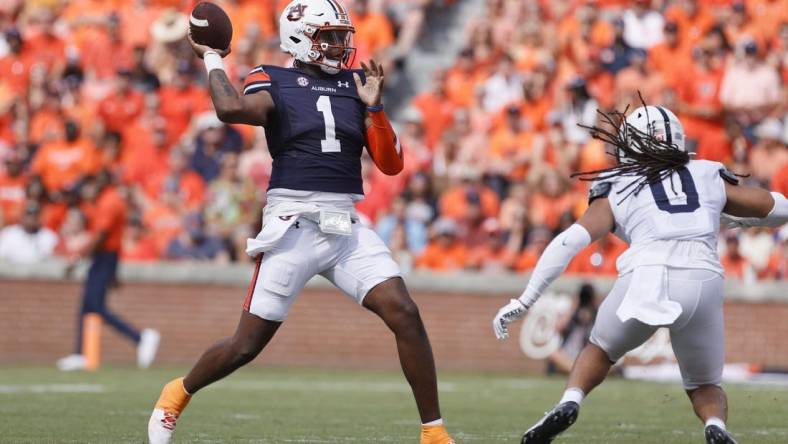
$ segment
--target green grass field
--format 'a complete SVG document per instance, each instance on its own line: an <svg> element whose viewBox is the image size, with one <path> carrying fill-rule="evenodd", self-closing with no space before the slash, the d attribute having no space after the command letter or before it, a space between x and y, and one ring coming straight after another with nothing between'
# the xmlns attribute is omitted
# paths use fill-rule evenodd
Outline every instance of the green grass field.
<svg viewBox="0 0 788 444"><path fill-rule="evenodd" d="M296 369L245 369L198 394L180 420L176 436L179 443L418 443L418 417L408 389L399 373L300 370ZM50 368L0 368L0 443L144 443L148 416L162 384L185 370L175 368L141 371L108 367L95 374L65 374ZM610 380L585 402L578 423L556 442L563 443L703 443L701 425L694 417L679 385ZM457 443L519 443L522 432L559 398L564 379L516 377L512 375L441 374L443 412ZM788 388L763 386L730 386L731 428L741 443L788 443Z"/></svg>

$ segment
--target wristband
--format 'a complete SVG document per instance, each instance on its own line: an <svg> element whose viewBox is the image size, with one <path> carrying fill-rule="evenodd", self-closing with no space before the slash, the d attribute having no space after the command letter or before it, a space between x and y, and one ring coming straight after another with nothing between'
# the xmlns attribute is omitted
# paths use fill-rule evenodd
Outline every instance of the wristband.
<svg viewBox="0 0 788 444"><path fill-rule="evenodd" d="M207 74L210 74L211 70L218 69L224 71L224 67L222 58L219 54L214 51L206 51L203 56L203 59L205 66Z"/></svg>
<svg viewBox="0 0 788 444"><path fill-rule="evenodd" d="M370 106L367 107L367 111L371 113L376 112L383 111L384 109L383 103L378 105Z"/></svg>

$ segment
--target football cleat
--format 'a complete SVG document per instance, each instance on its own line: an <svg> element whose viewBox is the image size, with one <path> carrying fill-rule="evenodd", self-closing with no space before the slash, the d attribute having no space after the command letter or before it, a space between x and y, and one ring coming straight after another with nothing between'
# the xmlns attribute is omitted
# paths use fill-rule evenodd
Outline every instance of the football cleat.
<svg viewBox="0 0 788 444"><path fill-rule="evenodd" d="M169 444L171 441L175 430L178 417L176 413L163 410L159 408L155 408L149 420L148 429L149 444Z"/></svg>
<svg viewBox="0 0 788 444"><path fill-rule="evenodd" d="M705 427L704 433L707 444L737 444L736 440L732 436L729 432L716 425L709 425Z"/></svg>
<svg viewBox="0 0 788 444"><path fill-rule="evenodd" d="M548 412L545 415L539 422L526 431L522 439L521 444L548 444L552 442L555 437L570 427L577 419L579 412L579 405L573 401L569 401L558 405Z"/></svg>
<svg viewBox="0 0 788 444"><path fill-rule="evenodd" d="M150 444L169 444L175 431L177 421L182 411L188 404L192 396L185 392L183 384L183 378L177 378L165 385L151 415L148 425L148 436Z"/></svg>

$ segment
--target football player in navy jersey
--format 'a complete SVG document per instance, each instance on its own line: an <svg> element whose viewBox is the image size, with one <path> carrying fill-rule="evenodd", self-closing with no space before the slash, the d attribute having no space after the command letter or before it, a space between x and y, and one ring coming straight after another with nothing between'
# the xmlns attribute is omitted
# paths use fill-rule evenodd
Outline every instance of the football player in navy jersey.
<svg viewBox="0 0 788 444"><path fill-rule="evenodd" d="M256 258L256 268L235 334L209 348L185 377L172 380L164 388L149 421L148 431L150 443L170 443L178 418L194 393L254 359L272 338L288 314L292 302L309 279L319 273L360 304L380 316L394 334L403 371L413 391L422 423L421 444L454 444L443 425L439 407L435 366L429 340L415 303L411 299L388 248L374 232L360 223L353 204L363 198L360 159L365 146L379 170L393 176L403 169L402 149L380 102L384 78L383 67L373 61L362 65L363 70L351 70L353 27L343 6L335 0L295 0L286 7L279 20L281 48L295 58L293 67L258 66L250 72L240 95L223 70L222 59L230 50L216 50L190 41L196 55L204 60L208 74L209 89L217 115L223 122L264 126L273 164L261 232L247 243L247 253Z"/></svg>

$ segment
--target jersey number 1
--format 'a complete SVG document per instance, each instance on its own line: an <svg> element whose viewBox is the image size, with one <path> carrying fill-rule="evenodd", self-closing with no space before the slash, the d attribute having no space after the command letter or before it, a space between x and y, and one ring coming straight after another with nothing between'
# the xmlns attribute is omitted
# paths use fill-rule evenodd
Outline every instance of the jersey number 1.
<svg viewBox="0 0 788 444"><path fill-rule="evenodd" d="M321 148L322 152L341 152L341 147L340 142L336 137L336 129L334 116L332 110L330 97L322 95L318 99L316 105L319 112L323 114L325 129L325 139L321 140Z"/></svg>

